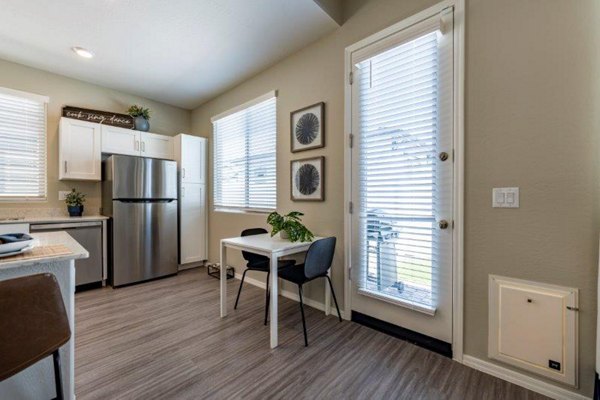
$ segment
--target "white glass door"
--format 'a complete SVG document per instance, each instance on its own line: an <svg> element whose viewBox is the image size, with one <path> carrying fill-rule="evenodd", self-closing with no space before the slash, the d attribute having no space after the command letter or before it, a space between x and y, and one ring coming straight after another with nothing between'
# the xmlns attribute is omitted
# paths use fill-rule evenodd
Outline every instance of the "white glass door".
<svg viewBox="0 0 600 400"><path fill-rule="evenodd" d="M352 217L352 310L447 342L452 343L452 287L453 93L452 14L446 13L428 19L353 53L352 116L352 132L355 138L352 153L352 191L354 210Z"/></svg>

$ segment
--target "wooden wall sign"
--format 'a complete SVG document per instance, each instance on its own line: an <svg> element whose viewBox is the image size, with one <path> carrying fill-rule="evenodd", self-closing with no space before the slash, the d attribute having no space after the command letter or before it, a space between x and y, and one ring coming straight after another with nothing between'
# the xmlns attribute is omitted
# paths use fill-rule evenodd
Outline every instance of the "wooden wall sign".
<svg viewBox="0 0 600 400"><path fill-rule="evenodd" d="M68 106L64 106L62 113L63 117L108 125L130 129L134 129L134 119L130 115L88 109Z"/></svg>

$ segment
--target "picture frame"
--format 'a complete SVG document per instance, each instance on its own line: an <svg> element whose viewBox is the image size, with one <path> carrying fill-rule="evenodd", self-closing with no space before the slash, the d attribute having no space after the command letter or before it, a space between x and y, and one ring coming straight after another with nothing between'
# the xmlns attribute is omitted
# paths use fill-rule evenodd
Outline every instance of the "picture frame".
<svg viewBox="0 0 600 400"><path fill-rule="evenodd" d="M325 102L319 102L290 113L290 140L291 152L293 153L325 147Z"/></svg>
<svg viewBox="0 0 600 400"><path fill-rule="evenodd" d="M325 201L325 156L319 156L302 159L294 160L290 161L290 196L292 201Z"/></svg>

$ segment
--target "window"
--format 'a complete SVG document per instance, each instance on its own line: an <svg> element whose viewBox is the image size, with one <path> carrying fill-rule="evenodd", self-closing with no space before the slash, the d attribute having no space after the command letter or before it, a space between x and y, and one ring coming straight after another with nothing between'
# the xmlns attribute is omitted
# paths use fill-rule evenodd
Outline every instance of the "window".
<svg viewBox="0 0 600 400"><path fill-rule="evenodd" d="M48 98L43 96L8 89L0 88L0 201L46 200L46 113Z"/></svg>
<svg viewBox="0 0 600 400"><path fill-rule="evenodd" d="M276 209L276 95L274 91L239 107L212 118L214 130L214 167L213 171L214 179L213 195L214 199L214 209L219 210L267 212Z"/></svg>

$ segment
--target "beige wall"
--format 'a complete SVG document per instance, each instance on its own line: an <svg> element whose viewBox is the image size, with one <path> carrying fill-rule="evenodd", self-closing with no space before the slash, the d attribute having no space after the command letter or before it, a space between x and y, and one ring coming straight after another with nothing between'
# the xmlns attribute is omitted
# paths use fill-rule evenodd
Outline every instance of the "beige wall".
<svg viewBox="0 0 600 400"><path fill-rule="evenodd" d="M466 138L465 353L485 360L487 352L487 280L490 273L580 287L580 392L590 395L592 391L596 305L595 301L598 229L598 149L600 96L599 29L596 23L600 10L597 0L564 1L560 0L467 0L466 53ZM338 298L343 298L343 122L344 48L353 43L425 8L436 1L351 0L346 12L347 22L335 32L195 110L192 117L193 132L203 136L211 137L210 117L273 89L278 89L278 207L280 211L299 210L306 213L305 223L319 235L334 235L339 238L333 273ZM289 150L289 112L317 101L326 101L327 147L292 156ZM292 158L326 155L326 201L322 203L291 202L289 198L289 162ZM211 212L209 253L212 260L218 260L219 238L238 235L244 227L266 226L264 216ZM521 208L517 210L491 209L491 188L518 185L521 189ZM322 301L321 286L316 286L308 296ZM241 258L235 258L235 265L242 265Z"/></svg>
<svg viewBox="0 0 600 400"><path fill-rule="evenodd" d="M152 132L169 135L190 131L190 111L171 106L73 79L31 68L18 64L0 60L0 86L49 96L47 143L48 159L47 163L48 171L48 201L27 204L9 203L0 203L0 209L5 208L64 208L64 202L58 200L58 190L69 190L74 187L86 194L88 199L85 206L90 209L99 207L100 201L100 184L92 182L72 181L58 181L58 126L62 111L62 107L66 105L124 113L131 104L139 104L149 107L152 112L150 123Z"/></svg>

